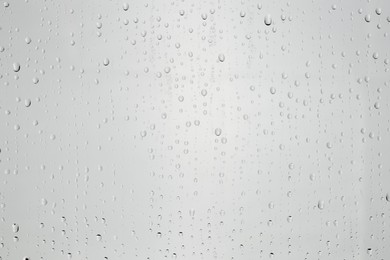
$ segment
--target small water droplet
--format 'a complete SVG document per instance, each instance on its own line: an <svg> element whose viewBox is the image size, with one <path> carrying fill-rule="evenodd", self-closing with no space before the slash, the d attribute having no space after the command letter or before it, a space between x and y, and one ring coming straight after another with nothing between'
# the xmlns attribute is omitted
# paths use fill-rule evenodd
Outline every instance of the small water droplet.
<svg viewBox="0 0 390 260"><path fill-rule="evenodd" d="M15 223L13 224L12 225L12 231L15 233L19 232L19 225Z"/></svg>
<svg viewBox="0 0 390 260"><path fill-rule="evenodd" d="M216 136L220 136L222 134L222 130L220 128L216 128L214 132Z"/></svg>
<svg viewBox="0 0 390 260"><path fill-rule="evenodd" d="M323 200L319 200L317 205L320 210L324 209L324 204L325 204Z"/></svg>
<svg viewBox="0 0 390 260"><path fill-rule="evenodd" d="M219 53L218 58L220 62L224 62L225 60L225 58L224 54L220 54Z"/></svg>
<svg viewBox="0 0 390 260"><path fill-rule="evenodd" d="M102 239L102 236L99 234L96 235L96 240L99 241L103 240Z"/></svg>

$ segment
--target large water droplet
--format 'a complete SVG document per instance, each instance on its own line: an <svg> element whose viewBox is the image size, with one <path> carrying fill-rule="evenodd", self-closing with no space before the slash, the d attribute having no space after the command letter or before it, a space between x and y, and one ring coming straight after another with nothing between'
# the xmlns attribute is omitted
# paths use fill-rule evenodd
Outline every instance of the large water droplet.
<svg viewBox="0 0 390 260"><path fill-rule="evenodd" d="M270 14L268 14L264 17L264 21L265 25L270 26L272 23L272 18Z"/></svg>
<svg viewBox="0 0 390 260"><path fill-rule="evenodd" d="M13 71L15 72L19 72L20 70L20 64L16 62L17 63L13 63Z"/></svg>

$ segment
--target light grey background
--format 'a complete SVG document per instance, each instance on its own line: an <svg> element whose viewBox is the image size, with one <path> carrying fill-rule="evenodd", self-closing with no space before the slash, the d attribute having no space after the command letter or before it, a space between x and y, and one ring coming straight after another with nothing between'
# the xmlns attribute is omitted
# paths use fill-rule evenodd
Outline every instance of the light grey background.
<svg viewBox="0 0 390 260"><path fill-rule="evenodd" d="M354 0L242 1L100 1L8 0L0 8L0 260L70 259L292 259L390 259L390 165L389 58L390 2Z"/></svg>

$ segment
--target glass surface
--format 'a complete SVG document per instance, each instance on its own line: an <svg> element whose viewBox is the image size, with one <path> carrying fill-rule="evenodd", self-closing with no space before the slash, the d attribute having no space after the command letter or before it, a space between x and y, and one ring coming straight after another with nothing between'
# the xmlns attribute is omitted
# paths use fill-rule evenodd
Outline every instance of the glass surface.
<svg viewBox="0 0 390 260"><path fill-rule="evenodd" d="M16 0L6 0L0 4L0 260L122 259L249 260L261 259L290 260L343 260L390 259L390 35L390 0L345 0L249 1L218 0L214 1Z"/></svg>

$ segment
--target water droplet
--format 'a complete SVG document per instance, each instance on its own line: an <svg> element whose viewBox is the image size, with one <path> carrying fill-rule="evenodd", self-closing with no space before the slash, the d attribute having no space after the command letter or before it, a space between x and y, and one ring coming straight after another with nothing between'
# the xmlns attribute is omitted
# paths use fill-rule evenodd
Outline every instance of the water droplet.
<svg viewBox="0 0 390 260"><path fill-rule="evenodd" d="M317 205L320 210L324 209L324 204L325 204L323 200L319 200L318 203L318 205Z"/></svg>
<svg viewBox="0 0 390 260"><path fill-rule="evenodd" d="M42 206L46 206L48 202L45 198L42 198L41 200L41 204Z"/></svg>
<svg viewBox="0 0 390 260"><path fill-rule="evenodd" d="M31 105L31 100L30 99L26 99L24 103L25 105L25 107L30 107Z"/></svg>
<svg viewBox="0 0 390 260"><path fill-rule="evenodd" d="M20 64L18 63L13 63L13 71L15 72L19 72L20 70Z"/></svg>
<svg viewBox="0 0 390 260"><path fill-rule="evenodd" d="M220 62L224 62L225 60L225 58L224 54L220 54L219 53L218 58Z"/></svg>
<svg viewBox="0 0 390 260"><path fill-rule="evenodd" d="M15 223L13 224L12 225L12 231L15 233L19 232L19 225Z"/></svg>
<svg viewBox="0 0 390 260"><path fill-rule="evenodd" d="M264 21L265 25L270 26L272 23L272 18L270 14L268 14L264 17Z"/></svg>
<svg viewBox="0 0 390 260"><path fill-rule="evenodd" d="M103 240L102 239L102 236L99 234L96 235L96 240L99 241Z"/></svg>
<svg viewBox="0 0 390 260"><path fill-rule="evenodd" d="M295 167L293 163L289 163L288 168L291 170L293 170Z"/></svg>

